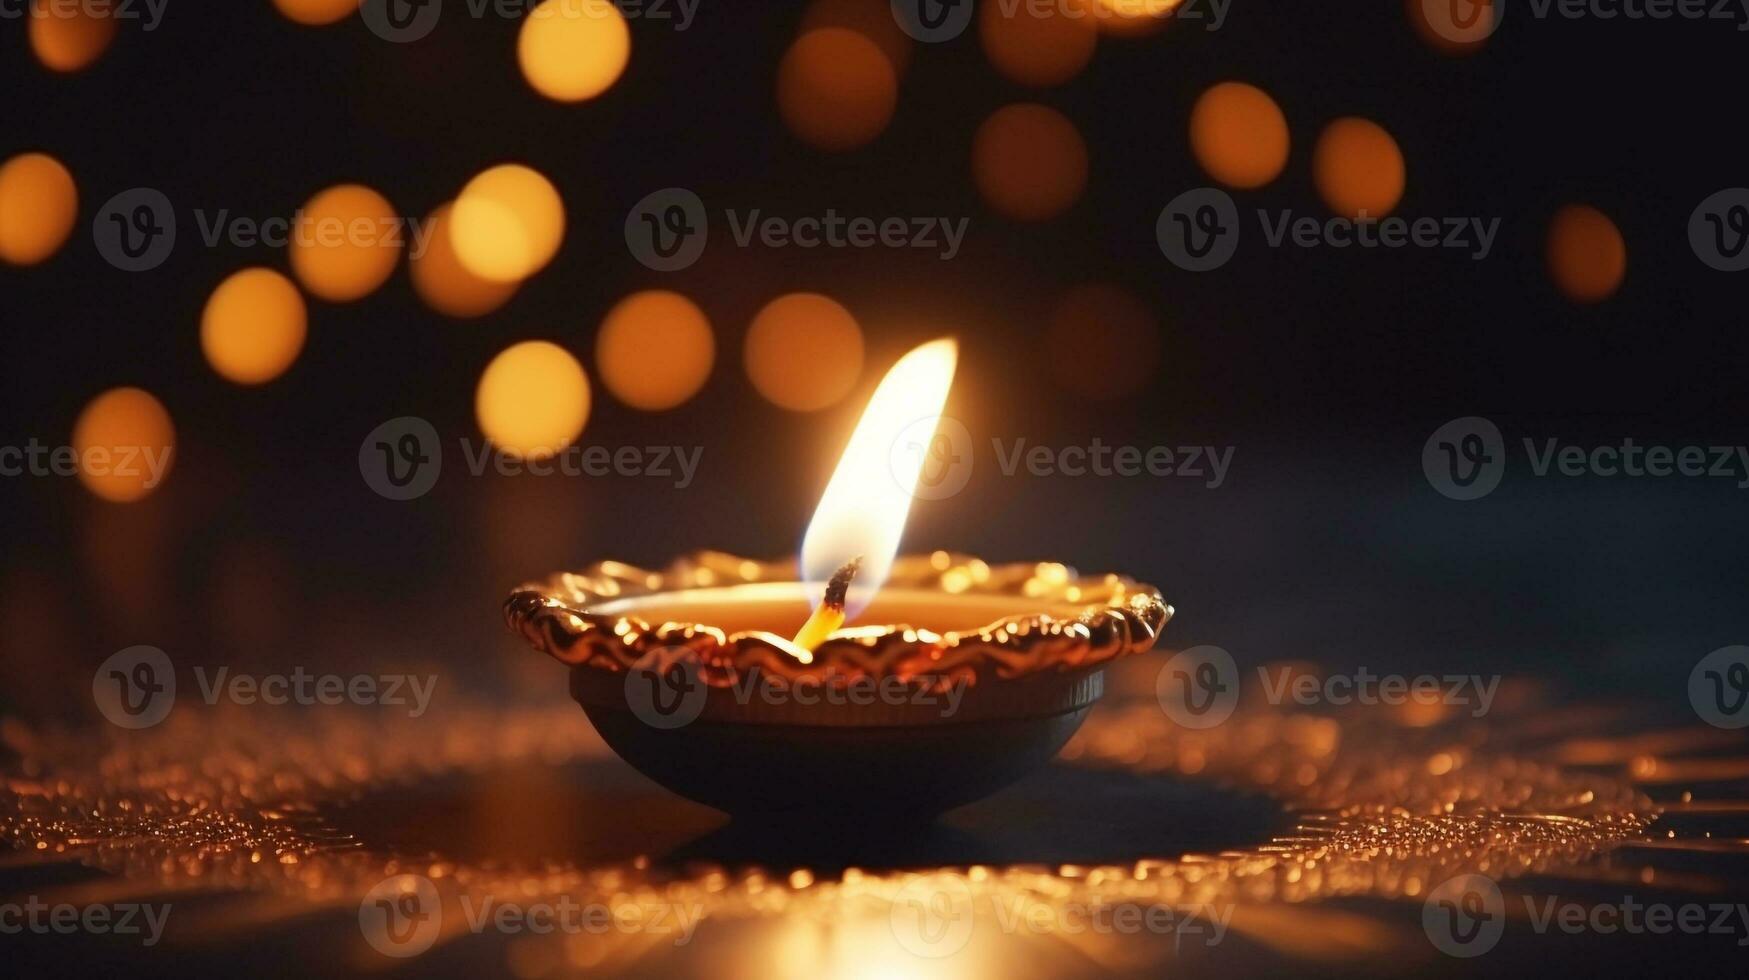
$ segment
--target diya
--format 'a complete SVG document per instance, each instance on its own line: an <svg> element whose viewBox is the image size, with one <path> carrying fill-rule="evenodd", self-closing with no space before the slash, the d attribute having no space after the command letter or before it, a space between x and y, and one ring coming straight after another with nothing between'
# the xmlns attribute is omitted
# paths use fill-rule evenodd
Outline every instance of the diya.
<svg viewBox="0 0 1749 980"><path fill-rule="evenodd" d="M808 527L799 561L762 562L715 552L700 552L655 572L611 561L515 590L504 607L508 626L534 647L571 667L570 691L604 739L625 761L678 794L737 815L812 818L840 813L918 821L987 795L1050 760L1072 736L1104 690L1104 670L1114 659L1151 650L1173 610L1154 588L1117 575L1083 578L1057 563L994 564L945 552L898 557L899 542L950 385L957 355L952 340L921 346L897 362L874 393Z"/></svg>

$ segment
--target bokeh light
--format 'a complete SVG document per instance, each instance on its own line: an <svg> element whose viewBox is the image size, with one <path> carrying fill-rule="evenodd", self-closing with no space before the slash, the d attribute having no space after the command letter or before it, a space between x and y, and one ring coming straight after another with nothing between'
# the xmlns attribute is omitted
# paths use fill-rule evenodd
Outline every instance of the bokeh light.
<svg viewBox="0 0 1749 980"><path fill-rule="evenodd" d="M435 311L455 318L474 318L497 310L514 295L518 287L518 282L495 282L476 275L460 261L453 243L453 203L446 203L433 210L424 220L423 247L409 252L409 270L414 289L424 303Z"/></svg>
<svg viewBox="0 0 1749 980"><path fill-rule="evenodd" d="M300 210L289 249L291 266L300 283L313 295L334 302L348 302L364 297L379 288L394 271L407 231L388 200L364 185L346 184L327 189L312 197Z"/></svg>
<svg viewBox="0 0 1749 980"><path fill-rule="evenodd" d="M1036 221L1051 218L1065 211L1079 199L1086 185L1089 165L1086 146L1074 124L1059 112L1038 104L1012 104L996 111L978 128L973 141L972 168L975 185L985 202L998 213L1017 220Z"/></svg>
<svg viewBox="0 0 1749 980"><path fill-rule="evenodd" d="M1587 304L1600 302L1614 294L1625 277L1627 256L1624 238L1615 223L1597 208L1587 205L1575 204L1561 207L1552 218L1548 229L1546 255L1549 274L1559 290L1573 302Z"/></svg>
<svg viewBox="0 0 1749 980"><path fill-rule="evenodd" d="M307 309L302 297L290 279L271 269L258 267L241 270L224 280L209 298L201 319L201 345L207 361L220 376L243 385L261 384L281 375L295 362L304 345L307 329Z"/></svg>
<svg viewBox="0 0 1749 980"><path fill-rule="evenodd" d="M979 5L979 35L984 52L999 73L1020 84L1040 87L1061 84L1078 74L1092 58L1098 31L1094 10L1070 3L988 2Z"/></svg>
<svg viewBox="0 0 1749 980"><path fill-rule="evenodd" d="M513 283L530 277L551 262L563 240L566 218L562 199L552 183L534 169L518 164L505 164L490 168L470 180L452 206L450 234L451 244L460 263L474 275L492 282Z"/></svg>
<svg viewBox="0 0 1749 980"><path fill-rule="evenodd" d="M1358 117L1344 117L1332 121L1319 136L1313 152L1313 178L1320 196L1331 210L1340 215L1353 219L1378 219L1390 213L1401 199L1405 185L1405 161L1395 139L1377 123Z"/></svg>
<svg viewBox="0 0 1749 980"><path fill-rule="evenodd" d="M358 9L361 0L273 0L274 4L284 16L297 23L312 26L328 25L345 18Z"/></svg>
<svg viewBox="0 0 1749 980"><path fill-rule="evenodd" d="M1286 166L1291 141L1286 119L1276 102L1259 87L1230 80L1210 87L1196 100L1190 115L1189 134L1192 151L1201 167L1214 179L1228 186L1243 189L1257 188L1275 179Z"/></svg>
<svg viewBox="0 0 1749 980"><path fill-rule="evenodd" d="M911 57L913 42L898 25L888 0L816 0L808 6L802 19L798 34L822 28L843 28L860 34L872 41L887 58L897 75L903 75Z"/></svg>
<svg viewBox="0 0 1749 980"><path fill-rule="evenodd" d="M631 35L624 16L611 0L545 0L528 15L519 31L518 58L524 77L538 93L560 102L577 102L594 98L610 88L624 72L630 57Z"/></svg>
<svg viewBox="0 0 1749 980"><path fill-rule="evenodd" d="M1100 30L1112 35L1122 37L1136 37L1152 33L1165 25L1184 0L1094 0L1093 10L1097 13L1097 23Z"/></svg>
<svg viewBox="0 0 1749 980"><path fill-rule="evenodd" d="M111 502L129 502L141 499L156 490L169 473L174 458L175 432L169 413L153 395L136 387L120 387L103 392L84 407L73 428L72 445L79 460L79 479L95 495Z"/></svg>
<svg viewBox="0 0 1749 980"><path fill-rule="evenodd" d="M526 341L511 346L496 356L483 372L475 396L476 417L481 430L499 450L514 456L537 459L550 457L574 442L584 429L592 402L587 378L578 360L558 345L545 341Z"/></svg>
<svg viewBox="0 0 1749 980"><path fill-rule="evenodd" d="M892 119L897 97L897 78L895 69L875 43L860 33L842 28L820 28L801 35L785 54L778 71L777 96L780 113L787 127L802 141L825 151L843 151L863 146L878 137Z"/></svg>
<svg viewBox="0 0 1749 980"><path fill-rule="evenodd" d="M117 34L117 22L111 11L89 3L68 4L63 0L32 0L29 39L34 54L45 67L61 72L77 72L95 62L107 50Z"/></svg>
<svg viewBox="0 0 1749 980"><path fill-rule="evenodd" d="M1160 328L1152 311L1131 292L1110 283L1089 283L1070 288L1054 304L1046 330L1044 349L1046 368L1059 384L1078 394L1097 399L1119 398L1136 393L1155 377L1161 358Z"/></svg>
<svg viewBox="0 0 1749 980"><path fill-rule="evenodd" d="M1404 0L1406 16L1417 34L1433 49L1449 55L1469 55L1479 50L1498 26L1501 10L1493 0Z"/></svg>
<svg viewBox="0 0 1749 980"><path fill-rule="evenodd" d="M793 293L774 299L756 315L745 338L744 363L749 378L762 397L783 408L799 412L818 411L839 402L855 386L862 372L864 349L862 330L853 315L838 302L818 293Z"/></svg>
<svg viewBox="0 0 1749 980"><path fill-rule="evenodd" d="M43 153L25 153L8 159L0 168L0 260L15 265L34 265L52 256L66 241L77 219L78 205L77 189L71 174L59 161Z"/></svg>
<svg viewBox="0 0 1749 980"><path fill-rule="evenodd" d="M709 321L696 304L681 294L661 289L633 293L614 306L604 319L597 338L596 365L604 385L620 401L639 410L660 411L676 407L693 397L706 382L714 362L715 344Z"/></svg>

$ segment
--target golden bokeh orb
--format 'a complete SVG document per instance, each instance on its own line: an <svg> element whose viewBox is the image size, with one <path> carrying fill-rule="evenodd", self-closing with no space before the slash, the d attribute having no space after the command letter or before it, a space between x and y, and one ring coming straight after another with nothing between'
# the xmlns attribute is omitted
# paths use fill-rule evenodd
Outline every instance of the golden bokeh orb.
<svg viewBox="0 0 1749 980"><path fill-rule="evenodd" d="M615 305L604 318L596 342L596 366L604 385L620 402L645 411L660 411L673 408L692 398L707 381L715 358L715 343L708 319L697 305L681 294L664 290L651 290L632 294Z"/></svg>
<svg viewBox="0 0 1749 980"><path fill-rule="evenodd" d="M1042 221L1064 212L1080 198L1087 182L1089 163L1085 143L1073 123L1054 109L1030 103L1009 105L998 110L982 123L974 136L972 156L973 180L982 198L995 212L1020 221Z"/></svg>
<svg viewBox="0 0 1749 980"><path fill-rule="evenodd" d="M409 252L409 272L416 293L429 308L447 316L464 319L482 316L499 308L514 295L518 287L518 282L495 282L476 275L461 262L453 244L453 203L446 203L433 210L425 219L419 245Z"/></svg>
<svg viewBox="0 0 1749 980"><path fill-rule="evenodd" d="M774 404L791 411L808 412L826 408L842 400L856 384L862 372L864 349L862 330L853 315L837 301L817 293L792 293L773 300L757 313L744 341L744 363L748 376L758 392Z"/></svg>
<svg viewBox="0 0 1749 980"><path fill-rule="evenodd" d="M360 0L273 0L274 6L287 18L297 23L310 26L321 26L338 22L356 11L360 5Z"/></svg>
<svg viewBox="0 0 1749 980"><path fill-rule="evenodd" d="M117 21L112 12L90 3L69 4L61 0L32 0L29 39L34 54L45 67L55 71L68 73L82 70L96 61L112 43L117 32Z"/></svg>
<svg viewBox="0 0 1749 980"><path fill-rule="evenodd" d="M393 274L407 233L389 201L374 190L359 184L342 184L320 192L303 205L294 224L289 251L292 270L303 287L317 297L334 302L351 302L374 292Z"/></svg>
<svg viewBox="0 0 1749 980"><path fill-rule="evenodd" d="M581 364L566 350L548 341L527 341L515 344L498 354L488 365L480 378L475 397L476 419L482 431L498 449L513 456L536 459L552 457L574 442L584 429L591 408L590 386Z"/></svg>
<svg viewBox="0 0 1749 980"><path fill-rule="evenodd" d="M1060 84L1076 76L1091 60L1097 39L1097 10L1070 2L1042 3L1021 2L988 2L979 5L979 34L984 53L999 73L1022 85L1042 87Z"/></svg>
<svg viewBox="0 0 1749 980"><path fill-rule="evenodd" d="M624 15L611 0L544 0L525 19L518 38L518 60L524 77L537 92L555 101L578 102L597 97L613 85L623 73L630 58L631 36Z"/></svg>
<svg viewBox="0 0 1749 980"><path fill-rule="evenodd" d="M912 51L913 41L900 27L892 11L890 0L813 0L804 14L797 34L803 34L821 28L842 28L861 34L875 44L887 58L897 75L902 75L908 66Z"/></svg>
<svg viewBox="0 0 1749 980"><path fill-rule="evenodd" d="M843 151L861 147L878 137L891 121L897 101L897 78L895 68L875 42L855 31L834 27L810 30L795 41L783 58L778 70L777 99L781 117L792 133L805 142L822 150Z"/></svg>
<svg viewBox="0 0 1749 980"><path fill-rule="evenodd" d="M1155 377L1161 358L1160 328L1151 309L1130 291L1108 283L1087 283L1070 288L1053 304L1043 346L1047 368L1061 386L1092 399L1114 399L1134 394Z"/></svg>
<svg viewBox="0 0 1749 980"><path fill-rule="evenodd" d="M1286 166L1291 143L1286 119L1277 103L1263 90L1245 83L1227 80L1208 88L1197 100L1190 113L1189 134L1192 151L1200 166L1212 178L1232 188L1253 189L1273 181Z"/></svg>
<svg viewBox="0 0 1749 980"><path fill-rule="evenodd" d="M33 152L12 157L0 166L0 261L19 266L35 265L52 256L67 240L77 219L78 193L72 174L57 160L46 154Z"/></svg>
<svg viewBox="0 0 1749 980"><path fill-rule="evenodd" d="M539 172L520 164L502 164L482 172L467 183L456 200L450 215L450 240L459 262L471 273L492 283L515 283L536 274L552 260L563 240L567 220L563 203L554 185Z"/></svg>
<svg viewBox="0 0 1749 980"><path fill-rule="evenodd" d="M1561 292L1574 303L1588 304L1600 302L1616 292L1625 277L1627 258L1625 241L1617 225L1601 211L1589 205L1573 204L1560 208L1549 222L1546 245L1546 258L1550 277Z"/></svg>
<svg viewBox="0 0 1749 980"><path fill-rule="evenodd" d="M235 272L217 287L206 304L201 321L201 345L207 361L220 376L242 385L262 384L281 375L295 362L303 347L307 331L307 309L301 294L289 279L273 269L258 267Z"/></svg>
<svg viewBox="0 0 1749 980"><path fill-rule="evenodd" d="M120 387L103 392L84 407L75 424L71 442L77 456L79 479L96 496L112 502L134 502L152 493L168 475L174 458L175 432L169 413L153 395L137 387Z"/></svg>
<svg viewBox="0 0 1749 980"><path fill-rule="evenodd" d="M1320 196L1333 212L1352 219L1379 219L1390 213L1400 200L1405 188L1406 172L1404 159L1396 140L1377 123L1358 117L1344 117L1332 121L1319 136L1313 151L1313 179Z"/></svg>
<svg viewBox="0 0 1749 980"><path fill-rule="evenodd" d="M1114 36L1125 37L1137 37L1152 33L1165 25L1184 0L1095 0L1092 7L1096 15L1099 29Z"/></svg>

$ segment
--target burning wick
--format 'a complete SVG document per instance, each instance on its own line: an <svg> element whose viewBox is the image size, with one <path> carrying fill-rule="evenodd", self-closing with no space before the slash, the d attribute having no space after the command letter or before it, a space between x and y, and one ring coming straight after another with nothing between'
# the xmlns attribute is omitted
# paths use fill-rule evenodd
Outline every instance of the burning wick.
<svg viewBox="0 0 1749 980"><path fill-rule="evenodd" d="M796 634L792 642L803 649L811 652L845 621L844 609L848 589L860 567L863 556L857 556L839 568L825 586L822 602L807 621Z"/></svg>

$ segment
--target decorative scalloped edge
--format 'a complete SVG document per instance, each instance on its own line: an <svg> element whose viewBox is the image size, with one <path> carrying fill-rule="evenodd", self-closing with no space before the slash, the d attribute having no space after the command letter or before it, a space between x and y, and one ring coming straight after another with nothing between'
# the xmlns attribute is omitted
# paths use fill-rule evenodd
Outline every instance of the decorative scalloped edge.
<svg viewBox="0 0 1749 980"><path fill-rule="evenodd" d="M937 633L903 624L840 629L811 653L781 636L763 631L728 632L708 624L679 622L651 623L636 616L593 613L591 606L654 593L765 582L797 581L795 561L763 562L705 550L680 559L659 573L616 562L600 562L582 573L565 573L516 589L505 602L506 625L535 648L570 666L586 666L615 672L629 670L652 652L693 659L704 682L716 687L733 686L744 671L754 670L790 681L825 683L892 676L938 688L990 679L1010 679L1052 670L1073 671L1151 649L1174 610L1153 587L1116 575L1082 578L1065 565L1050 563L988 564L972 556L940 552L896 558L886 585L956 594L1025 597L1053 607L1080 607L1073 617L1044 613L1006 617L975 630Z"/></svg>

